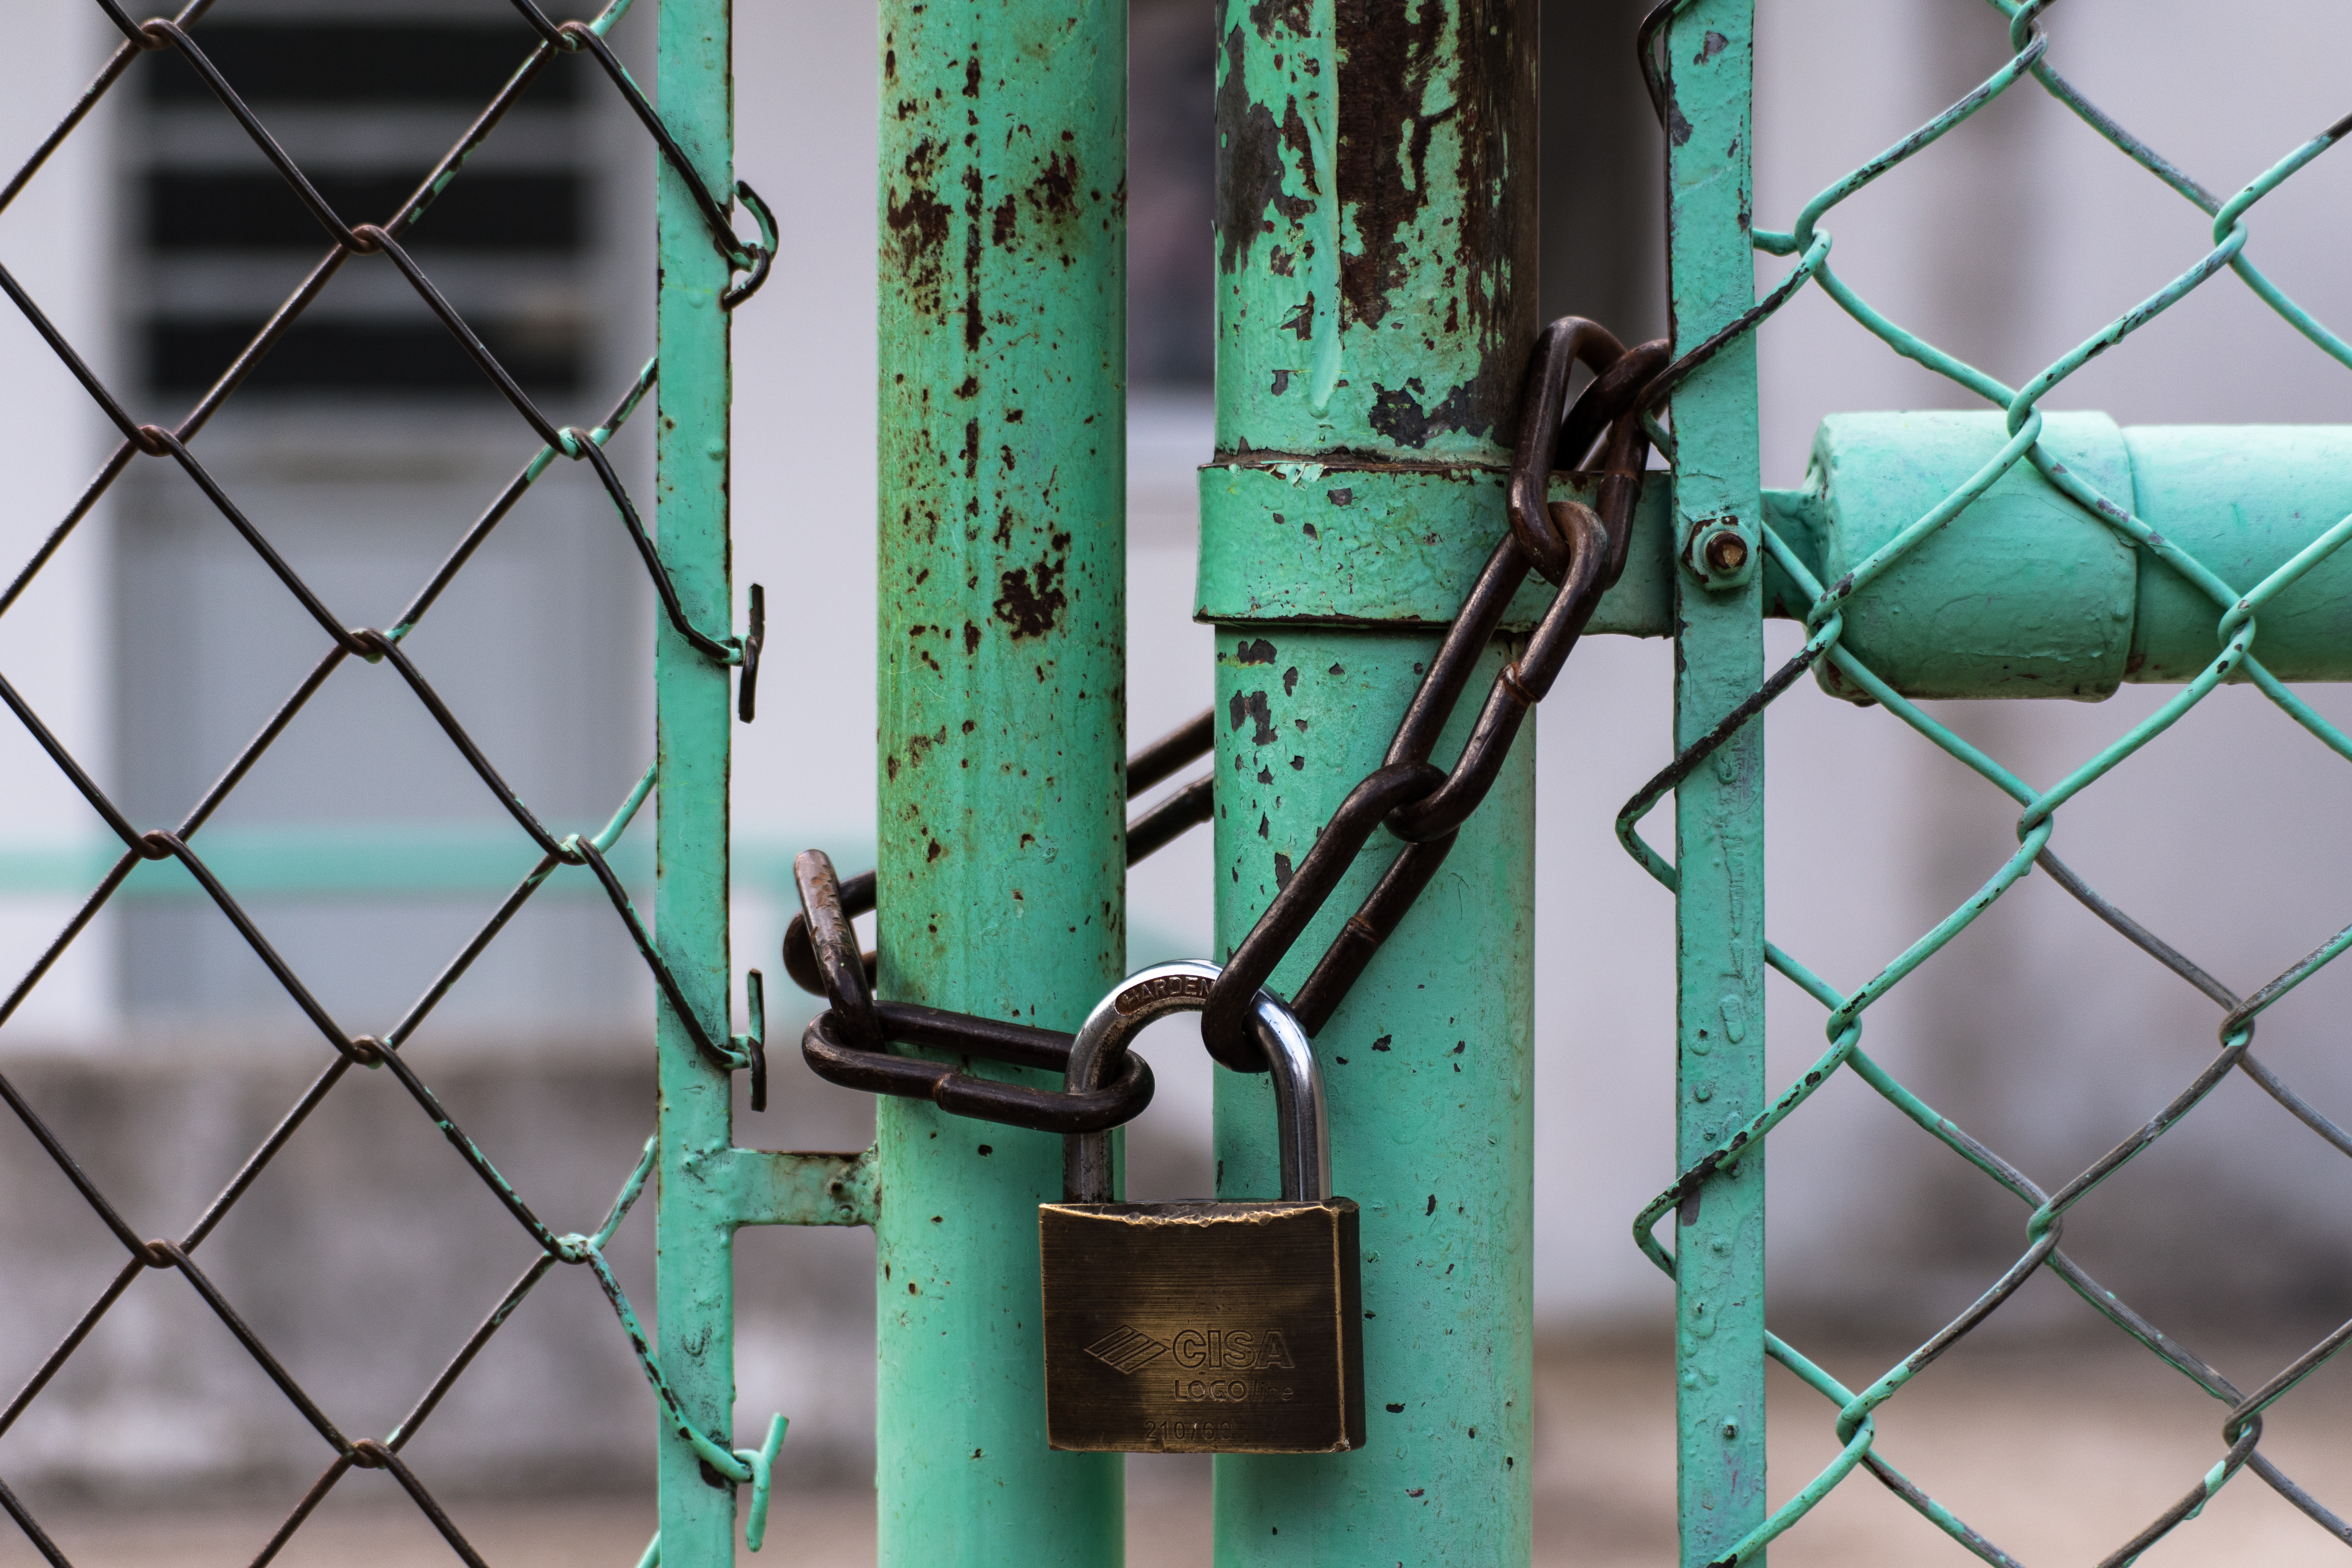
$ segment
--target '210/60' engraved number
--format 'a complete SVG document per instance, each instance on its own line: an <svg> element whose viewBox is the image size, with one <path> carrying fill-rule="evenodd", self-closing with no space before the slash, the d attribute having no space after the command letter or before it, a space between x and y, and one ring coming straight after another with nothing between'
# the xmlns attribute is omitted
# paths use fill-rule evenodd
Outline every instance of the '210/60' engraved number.
<svg viewBox="0 0 2352 1568"><path fill-rule="evenodd" d="M1239 1424L1230 1421L1202 1421L1171 1420L1146 1423L1142 1438L1143 1442L1164 1445L1172 1443L1213 1444L1230 1444L1240 1439Z"/></svg>

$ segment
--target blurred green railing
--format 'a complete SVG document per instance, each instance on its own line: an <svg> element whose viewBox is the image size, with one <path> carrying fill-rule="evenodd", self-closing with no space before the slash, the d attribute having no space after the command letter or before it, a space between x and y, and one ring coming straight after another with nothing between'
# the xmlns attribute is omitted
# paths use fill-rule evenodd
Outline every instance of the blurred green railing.
<svg viewBox="0 0 2352 1568"><path fill-rule="evenodd" d="M205 835L205 863L232 893L258 898L376 899L505 893L530 871L538 858L509 826L495 824L321 824L268 827L215 826ZM0 900L84 897L120 857L120 847L94 841L80 844L0 843ZM801 840L736 836L732 847L733 889L794 905L792 858ZM124 881L117 897L134 900L200 900L206 896L202 886L175 861L140 863ZM625 837L606 859L622 882L633 888L651 887L655 872L650 842ZM559 868L541 896L604 898L604 891L583 868ZM870 858L871 834L812 835L807 841L840 845L845 858Z"/></svg>

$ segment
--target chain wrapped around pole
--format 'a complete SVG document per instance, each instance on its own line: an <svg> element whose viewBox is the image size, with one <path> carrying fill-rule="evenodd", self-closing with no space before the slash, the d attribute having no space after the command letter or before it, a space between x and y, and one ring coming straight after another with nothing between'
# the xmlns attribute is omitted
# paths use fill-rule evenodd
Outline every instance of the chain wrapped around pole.
<svg viewBox="0 0 2352 1568"><path fill-rule="evenodd" d="M1569 316L1552 323L1540 337L1527 376L1517 450L1510 482L1510 527L1495 547L1405 710L1382 764L1352 790L1223 970L1202 1017L1204 1042L1219 1062L1238 1071L1264 1071L1263 1055L1246 1024L1252 1000L1323 906L1374 832L1384 825L1406 844L1289 1003L1310 1036L1321 1028L1444 862L1459 827L1475 810L1496 778L1527 713L1549 692L1602 595L1623 570L1649 443L1641 422L1640 395L1667 358L1663 342L1627 350L1596 323ZM1559 586L1520 655L1499 672L1459 758L1447 773L1428 759L1515 593L1533 569ZM1543 498L1552 470L1579 466L1605 431L1601 510ZM1571 370L1580 361L1599 373L1564 417L1561 411Z"/></svg>
<svg viewBox="0 0 2352 1568"><path fill-rule="evenodd" d="M803 910L788 925L782 953L788 974L805 991L826 998L830 1006L809 1024L803 1035L803 1060L826 1081L869 1092L929 1100L955 1114L1057 1133L1093 1131L1122 1124L1147 1108L1154 1089L1149 1068L1139 1057L1110 1083L1083 1092L1041 1089L976 1078L938 1062L888 1054L889 1042L949 1051L1066 1074L1073 1035L927 1006L876 1002L871 995L879 954L859 951L849 921L876 909L876 874L870 871L839 881L828 856L812 848L796 857L794 871ZM1127 859L1131 866L1209 818L1213 804L1213 774L1196 779L1129 822ZM1126 773L1129 796L1146 792L1208 752L1213 741L1213 711L1205 711L1129 757Z"/></svg>
<svg viewBox="0 0 2352 1568"><path fill-rule="evenodd" d="M1377 829L1385 826L1406 844L1289 1003L1310 1035L1327 1021L1434 875L1498 775L1526 716L1550 689L1601 597L1623 571L1650 443L1643 421L1648 394L1669 358L1663 341L1627 349L1596 322L1567 316L1544 331L1527 372L1506 531L1470 590L1402 714L1384 762L1349 794L1216 981L1202 1020L1204 1041L1218 1061L1238 1071L1265 1071L1264 1057L1247 1021L1255 998ZM803 1058L827 1080L873 1092L927 1098L959 1114L1050 1131L1090 1131L1131 1120L1149 1101L1151 1082L1139 1058L1116 1083L1081 1097L980 1080L940 1064L887 1054L891 1040L1056 1070L1066 1064L1071 1036L937 1010L874 1003L870 994L878 955L858 952L848 921L875 908L877 886L871 871L840 882L824 854L808 850L794 864L803 909L787 928L782 957L795 984L830 1003L803 1034ZM1559 588L1517 658L1498 673L1461 754L1448 772L1429 758L1517 591L1532 570ZM1212 815L1214 774L1197 780L1129 824L1130 865ZM1129 795L1145 792L1212 748L1214 710L1204 712L1129 759ZM1599 508L1545 498L1552 472L1579 468L1599 447ZM1580 362L1596 374L1571 405L1566 391Z"/></svg>

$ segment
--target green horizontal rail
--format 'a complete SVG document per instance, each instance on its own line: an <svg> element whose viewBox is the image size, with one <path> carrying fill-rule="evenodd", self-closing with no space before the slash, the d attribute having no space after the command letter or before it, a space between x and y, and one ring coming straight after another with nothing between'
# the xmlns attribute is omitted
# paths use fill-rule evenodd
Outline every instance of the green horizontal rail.
<svg viewBox="0 0 2352 1568"><path fill-rule="evenodd" d="M509 890L538 864L538 851L504 822L490 823L372 824L209 828L199 841L206 863L237 896L339 899L498 894ZM0 843L0 900L84 896L103 878L122 851L115 840ZM785 901L797 900L790 868L793 854L812 844L824 845L845 864L866 862L873 853L871 834L736 837L731 869L734 885ZM177 860L139 865L117 897L139 900L203 899L203 890ZM654 851L649 840L624 839L607 858L614 871L630 886L649 886L654 879ZM583 867L559 867L539 897L605 897L592 873Z"/></svg>

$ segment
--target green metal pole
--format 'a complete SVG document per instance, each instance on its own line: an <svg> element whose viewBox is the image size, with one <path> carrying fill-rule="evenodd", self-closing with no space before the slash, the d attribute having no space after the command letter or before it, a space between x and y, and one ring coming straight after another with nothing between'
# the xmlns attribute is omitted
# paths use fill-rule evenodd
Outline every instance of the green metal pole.
<svg viewBox="0 0 2352 1568"><path fill-rule="evenodd" d="M732 621L729 552L730 320L719 304L730 276L685 181L664 162L657 175L659 412L656 438L656 517L659 551L693 625L723 627ZM733 1401L732 1194L709 1180L709 1163L730 1146L730 1076L704 1060L667 1003L656 1003L660 1138L656 1288L658 1358L690 1421L725 1444L731 1435ZM694 648L660 616L656 618L657 807L656 942L688 998L723 1038L729 1016L728 887L730 671ZM658 83L663 117L711 192L733 191L731 47L729 0L664 0L658 17ZM676 1568L714 1568L733 1563L734 1495L664 1421L657 1469L663 1560Z"/></svg>
<svg viewBox="0 0 2352 1568"><path fill-rule="evenodd" d="M881 14L879 991L890 997L1073 1030L1121 973L1124 961L1124 260L1126 20L1123 0L886 0ZM1036 1205L1061 1196L1059 1139L944 1115L927 1104L885 1099L877 1107L879 1562L887 1568L1117 1563L1123 1559L1123 1466L1116 1455L1049 1452L1045 1429Z"/></svg>
<svg viewBox="0 0 2352 1568"><path fill-rule="evenodd" d="M1686 1168L1765 1106L1763 749L1761 722L1750 722L1678 788L1675 805L1677 894L1677 1161ZM1765 1518L1764 1373L1764 1161L1760 1144L1709 1178L1684 1205L1676 1226L1678 1476L1682 1563L1709 1563ZM1676 440L1675 533L1680 561L1674 742L1678 749L1695 742L1761 684L1759 462L1754 337L1740 337L1675 392L1671 410ZM1679 14L1667 33L1670 300L1675 349L1684 352L1732 321L1754 301L1754 272L1749 234L1753 0L1696 0Z"/></svg>
<svg viewBox="0 0 2352 1568"><path fill-rule="evenodd" d="M1231 952L1349 789L1377 764L1442 625L1506 525L1499 480L1537 321L1533 209L1535 5L1508 0L1426 0L1412 13L1360 0L1271 5L1227 0L1220 19L1218 458L1202 475L1202 615L1218 624L1217 943ZM1532 737L1523 734L1509 766L1429 889L1316 1042L1328 1085L1336 1190L1360 1203L1368 1446L1351 1454L1219 1457L1215 1471L1215 1553L1219 1563L1523 1563L1530 1557ZM1266 1079L1218 1070L1216 1094L1220 1197L1274 1197L1275 1124ZM1400 846L1382 833L1272 981L1288 994ZM1449 762L1476 706L1472 698L1437 752Z"/></svg>

